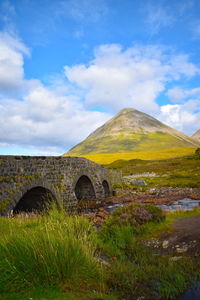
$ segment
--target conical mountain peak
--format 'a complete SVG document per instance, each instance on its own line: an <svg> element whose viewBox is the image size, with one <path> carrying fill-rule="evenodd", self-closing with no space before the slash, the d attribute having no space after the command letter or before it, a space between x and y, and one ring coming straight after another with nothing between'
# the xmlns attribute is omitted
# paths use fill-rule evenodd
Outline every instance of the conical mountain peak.
<svg viewBox="0 0 200 300"><path fill-rule="evenodd" d="M125 114L130 112L134 112L138 110L131 108L125 108L121 110L117 113L120 114Z"/></svg>
<svg viewBox="0 0 200 300"><path fill-rule="evenodd" d="M87 139L71 149L68 153L75 155L82 155L100 153L133 152L155 150L179 147L184 147L199 146L198 142L182 133L166 125L149 115L132 108L125 108L120 111L112 118L103 125L90 134Z"/></svg>
<svg viewBox="0 0 200 300"><path fill-rule="evenodd" d="M200 129L196 131L192 136L192 138L193 138L198 141L200 142Z"/></svg>
<svg viewBox="0 0 200 300"><path fill-rule="evenodd" d="M162 131L167 132L171 129L166 125L165 125L156 119L147 114L146 114L135 109L130 108L127 108L123 109L119 112L111 119L92 133L89 137L98 138L108 136L121 134L128 135L139 132L145 132Z"/></svg>

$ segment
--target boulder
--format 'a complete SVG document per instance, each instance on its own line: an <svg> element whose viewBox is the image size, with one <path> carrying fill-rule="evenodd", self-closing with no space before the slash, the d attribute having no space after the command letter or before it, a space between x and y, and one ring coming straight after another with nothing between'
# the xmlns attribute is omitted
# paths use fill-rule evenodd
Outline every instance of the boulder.
<svg viewBox="0 0 200 300"><path fill-rule="evenodd" d="M131 181L131 183L129 184L133 185L146 186L147 186L147 184L145 180L141 179L139 180L135 180Z"/></svg>

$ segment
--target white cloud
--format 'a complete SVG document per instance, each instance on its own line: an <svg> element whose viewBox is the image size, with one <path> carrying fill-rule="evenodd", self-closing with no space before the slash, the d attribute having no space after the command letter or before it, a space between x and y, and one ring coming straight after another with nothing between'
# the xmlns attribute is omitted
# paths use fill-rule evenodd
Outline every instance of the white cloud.
<svg viewBox="0 0 200 300"><path fill-rule="evenodd" d="M9 144L35 146L40 148L45 146L50 147L54 147L61 151L67 150L68 147L72 146L86 137L93 130L104 123L110 116L105 113L83 110L85 109L78 104L74 104L73 100L69 97L64 97L60 98L54 95L43 87L41 92L31 94L22 102L17 102L13 100L7 101L5 105L0 105L0 125L1 129L0 142ZM43 99L44 94L50 95L52 98L49 104L49 98Z"/></svg>
<svg viewBox="0 0 200 300"><path fill-rule="evenodd" d="M146 15L146 22L148 26L148 31L149 29L152 35L153 35L158 33L162 28L170 26L175 22L175 17L173 13L170 8L165 5L164 7L160 2L154 1L152 5L152 2L146 5L144 9L144 11Z"/></svg>
<svg viewBox="0 0 200 300"><path fill-rule="evenodd" d="M51 87L46 87L38 80L25 80L23 67L24 61L23 56L30 53L25 45L16 37L11 36L7 33L0 33L0 129L0 145L14 145L30 147L35 147L42 150L37 150L37 152L44 152L44 147L51 149L61 153L82 140L94 130L105 122L110 116L109 114L96 111L89 111L84 108L78 97L71 94L70 86L62 86L62 81L58 83L57 78ZM19 95L18 101L13 95ZM21 93L21 88L27 92Z"/></svg>
<svg viewBox="0 0 200 300"><path fill-rule="evenodd" d="M183 76L190 77L195 75L200 71L195 65L191 63L186 55L170 55L164 48L155 46L141 47L137 46L124 50L118 45L104 45L96 49L95 54L95 58L86 65L76 65L71 67L65 66L65 73L69 81L73 84L81 91L87 107L102 106L116 111L124 107L133 107L151 113L159 110L156 100L160 93L164 91L168 82L181 79Z"/></svg>
<svg viewBox="0 0 200 300"><path fill-rule="evenodd" d="M176 103L177 102L183 101L189 98L200 99L200 88L186 89L184 89L180 87L177 86L173 88L168 90L167 94L171 101Z"/></svg>
<svg viewBox="0 0 200 300"><path fill-rule="evenodd" d="M23 81L24 77L24 70L23 66L24 62L23 56L29 54L28 48L16 37L9 34L5 32L1 32L0 35L0 93L14 94L16 95L21 90L24 83Z"/></svg>
<svg viewBox="0 0 200 300"><path fill-rule="evenodd" d="M195 65L193 63L189 62L189 57L186 55L174 55L171 59L170 63L172 68L171 70L171 74L174 78L176 80L180 79L180 75L184 75L188 77L192 77L195 75L200 73L200 69Z"/></svg>
<svg viewBox="0 0 200 300"><path fill-rule="evenodd" d="M12 20L14 16L15 18L16 13L15 8L11 3L9 0L4 0L6 1L2 1L0 5L0 20L2 20L6 26L7 28L12 27Z"/></svg>
<svg viewBox="0 0 200 300"><path fill-rule="evenodd" d="M60 96L55 93L54 90L49 89L40 84L27 95L22 101L10 100L4 100L0 106L0 129L1 127L0 143L40 147L53 147L61 153L82 140L94 130L105 122L110 116L108 114L95 111L86 111L82 105L77 100L74 96Z"/></svg>
<svg viewBox="0 0 200 300"><path fill-rule="evenodd" d="M157 117L163 122L174 128L186 133L186 134L191 135L195 132L200 128L200 100L191 100L184 104L178 104L170 105L172 104L165 105L161 107L161 111L159 115Z"/></svg>
<svg viewBox="0 0 200 300"><path fill-rule="evenodd" d="M190 12L192 8L193 8L195 4L193 0L175 1L170 1L160 0L161 1L152 0L150 1L146 1L146 6L142 1L142 10L144 13L145 17L145 22L147 25L147 29L150 34L150 37L157 34L163 29L167 29L171 28L177 23L183 20L183 18L185 23L185 17L190 17Z"/></svg>

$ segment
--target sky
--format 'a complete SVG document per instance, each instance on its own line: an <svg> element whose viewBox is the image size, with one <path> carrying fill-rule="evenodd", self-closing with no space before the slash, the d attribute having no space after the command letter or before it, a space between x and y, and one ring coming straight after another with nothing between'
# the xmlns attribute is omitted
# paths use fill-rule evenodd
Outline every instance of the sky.
<svg viewBox="0 0 200 300"><path fill-rule="evenodd" d="M129 107L134 108L151 115L168 125L190 135L200 128L200 0L54 0L0 0L0 154L27 155L60 155L84 139L94 130L103 124L120 110Z"/></svg>

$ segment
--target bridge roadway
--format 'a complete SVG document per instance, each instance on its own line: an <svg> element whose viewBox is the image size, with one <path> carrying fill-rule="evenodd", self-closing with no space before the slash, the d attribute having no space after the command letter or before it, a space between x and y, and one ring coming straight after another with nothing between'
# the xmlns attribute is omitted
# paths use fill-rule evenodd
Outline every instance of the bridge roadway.
<svg viewBox="0 0 200 300"><path fill-rule="evenodd" d="M78 201L90 201L101 198L102 199L112 193L112 183L120 181L120 177L117 172L109 170L87 159L79 157L65 157L27 156L3 156L0 156L0 216L8 215L12 213L29 212L45 209L50 201L54 200L58 203L63 203L65 207L73 208L77 206Z"/></svg>

